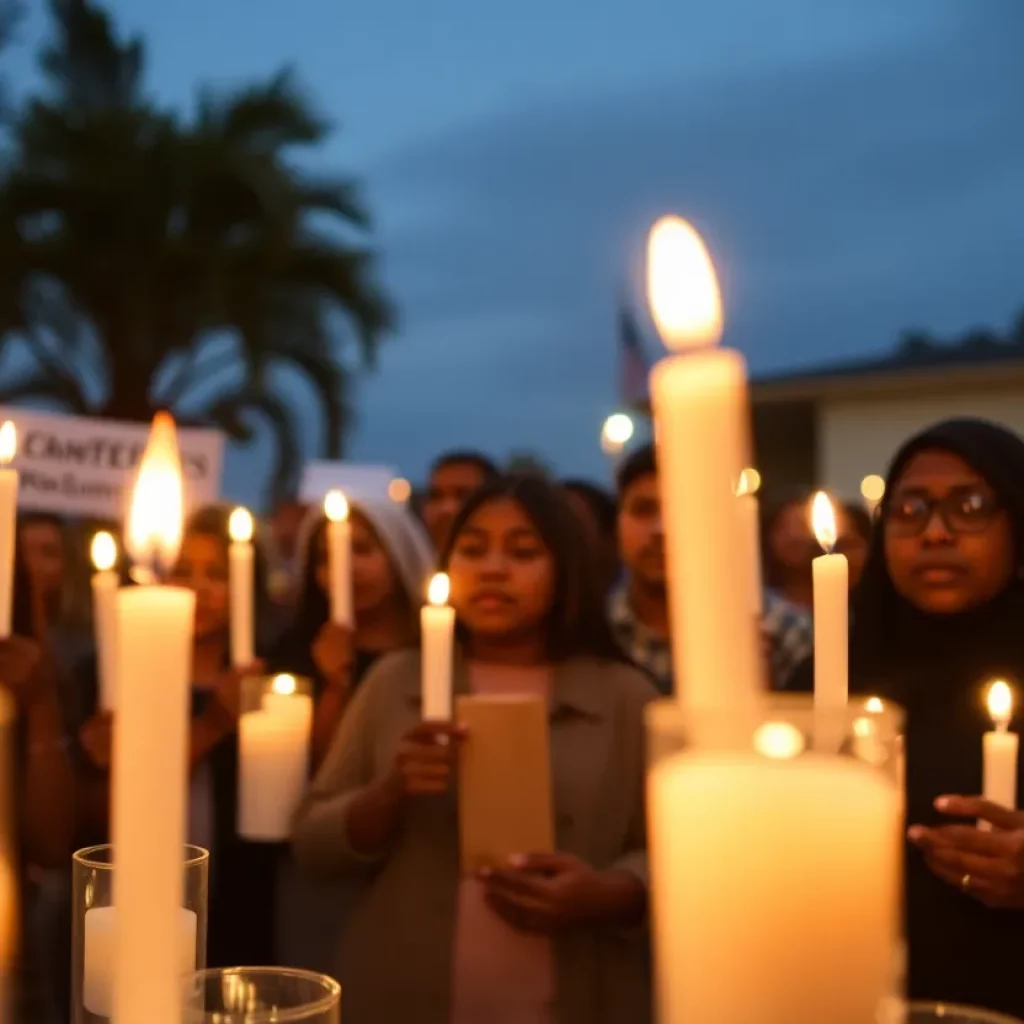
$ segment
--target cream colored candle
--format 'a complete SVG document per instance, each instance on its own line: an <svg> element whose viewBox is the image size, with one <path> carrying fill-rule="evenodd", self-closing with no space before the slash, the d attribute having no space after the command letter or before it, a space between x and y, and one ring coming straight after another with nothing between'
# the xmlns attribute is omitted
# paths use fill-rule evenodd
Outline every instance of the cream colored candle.
<svg viewBox="0 0 1024 1024"><path fill-rule="evenodd" d="M91 545L91 558L95 571L91 579L94 628L99 689L100 710L113 712L116 706L117 616L117 596L119 588L119 575L115 568L117 561L117 546L113 537L107 530L95 533Z"/></svg>
<svg viewBox="0 0 1024 1024"><path fill-rule="evenodd" d="M814 704L824 715L815 735L816 741L820 746L838 750L843 735L827 728L828 721L842 728L841 716L829 714L845 707L848 701L848 676L849 582L848 559L843 555L832 553L837 540L836 518L832 504L825 492L818 492L813 499L811 514L813 530L818 542L827 553L813 560L814 666Z"/></svg>
<svg viewBox="0 0 1024 1024"><path fill-rule="evenodd" d="M751 599L754 616L760 621L763 614L763 591L760 516L760 505L758 497L760 482L760 474L754 469L748 467L742 471L737 489L738 508L740 516L742 536L745 546L744 561L748 570L748 585L752 592Z"/></svg>
<svg viewBox="0 0 1024 1024"><path fill-rule="evenodd" d="M253 517L245 508L240 507L233 510L229 518L229 587L231 663L234 668L245 668L254 662L254 611L255 607L254 576Z"/></svg>
<svg viewBox="0 0 1024 1024"><path fill-rule="evenodd" d="M983 794L984 798L1003 807L1016 810L1017 802L1018 751L1019 738L1017 733L1008 731L1013 711L1013 697L1009 687L1003 680L997 680L990 685L987 696L987 706L996 728L983 735ZM989 823L981 821L978 827L990 829Z"/></svg>
<svg viewBox="0 0 1024 1024"><path fill-rule="evenodd" d="M84 913L84 924L82 1002L86 1010L95 1016L111 1017L113 1007L114 952L116 943L117 912L113 906L92 908ZM176 971L180 977L196 970L197 942L197 913L181 907L178 914L176 941Z"/></svg>
<svg viewBox="0 0 1024 1024"><path fill-rule="evenodd" d="M853 760L814 754L774 761L751 754L686 753L673 755L653 767L649 776L650 842L659 1024L774 1021L789 1024L868 1024L891 991L892 961L898 933L900 838L899 803L895 787L878 772ZM799 753L780 744L780 755Z"/></svg>
<svg viewBox="0 0 1024 1024"><path fill-rule="evenodd" d="M272 682L270 691L263 696L260 708L241 715L239 722L239 777L238 834L252 841L283 841L290 835L292 819L302 798L308 779L313 716L313 698L308 694L298 693L294 676L278 675Z"/></svg>
<svg viewBox="0 0 1024 1024"><path fill-rule="evenodd" d="M135 577L149 585L121 588L117 598L117 712L114 722L112 829L115 854L114 899L119 918L114 940L114 1024L181 1024L182 1008L180 936L183 895L182 855L184 851L189 704L195 595L189 590L155 583L174 564L181 544L183 503L180 459L174 422L167 414L156 416L138 473L127 524L126 549L133 560Z"/></svg>
<svg viewBox="0 0 1024 1024"><path fill-rule="evenodd" d="M745 363L739 352L716 348L722 329L721 305L715 272L700 237L686 221L667 216L652 228L648 250L648 289L653 318L665 343L679 354L660 360L652 370L650 385L655 424L663 521L666 525L666 552L674 678L677 696L690 706L730 708L730 728L741 728L743 718L756 706L763 679L757 625L751 614L749 599L737 600L737 582L750 577L749 554L736 508L736 484L749 459L749 419Z"/></svg>
<svg viewBox="0 0 1024 1024"><path fill-rule="evenodd" d="M16 455L17 443L17 431L12 421L5 421L0 429L0 638L11 637L14 563L17 527L17 512L19 481L19 472L9 465Z"/></svg>
<svg viewBox="0 0 1024 1024"><path fill-rule="evenodd" d="M431 580L428 589L428 603L421 608L421 683L422 715L425 720L447 721L452 718L453 652L455 611L448 603L450 584L448 576L443 573L436 573Z"/></svg>
<svg viewBox="0 0 1024 1024"><path fill-rule="evenodd" d="M327 520L327 533L326 538L329 569L331 621L336 624L351 628L353 624L351 562L351 528L348 503L341 491L332 489L325 498L324 509Z"/></svg>

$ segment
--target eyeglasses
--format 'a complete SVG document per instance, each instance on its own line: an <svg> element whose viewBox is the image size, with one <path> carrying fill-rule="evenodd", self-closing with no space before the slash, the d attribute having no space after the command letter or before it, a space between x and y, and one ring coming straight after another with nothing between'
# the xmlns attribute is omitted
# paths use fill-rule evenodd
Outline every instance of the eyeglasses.
<svg viewBox="0 0 1024 1024"><path fill-rule="evenodd" d="M912 537L922 535L936 514L950 534L976 534L988 530L1002 509L997 498L987 493L974 488L958 488L939 499L916 493L894 495L893 500L886 505L885 524L888 531L895 536Z"/></svg>

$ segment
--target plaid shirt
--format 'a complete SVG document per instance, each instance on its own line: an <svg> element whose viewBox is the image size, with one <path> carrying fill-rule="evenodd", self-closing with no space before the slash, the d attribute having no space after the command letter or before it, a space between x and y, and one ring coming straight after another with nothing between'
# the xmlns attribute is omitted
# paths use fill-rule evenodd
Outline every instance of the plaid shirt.
<svg viewBox="0 0 1024 1024"><path fill-rule="evenodd" d="M786 689L793 673L813 653L813 631L811 617L806 611L788 602L772 591L765 591L762 630L770 645L770 671L772 688L778 690ZM653 677L659 689L666 695L674 691L670 639L655 634L636 618L629 600L627 585L622 584L612 592L609 601L609 619L614 637L625 654Z"/></svg>

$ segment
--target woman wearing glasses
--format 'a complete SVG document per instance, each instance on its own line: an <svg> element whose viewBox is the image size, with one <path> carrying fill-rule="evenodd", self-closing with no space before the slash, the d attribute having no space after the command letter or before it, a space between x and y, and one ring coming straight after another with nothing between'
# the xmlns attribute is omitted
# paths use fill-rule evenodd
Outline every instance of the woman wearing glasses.
<svg viewBox="0 0 1024 1024"><path fill-rule="evenodd" d="M982 734L991 727L984 699L991 680L1005 678L1021 697L1024 691L1024 440L1004 429L980 419L942 422L912 439L897 453L890 470L880 522L857 596L850 663L857 688L898 701L907 710L906 765L908 843L906 866L907 985L909 996L977 1005L1024 1016L1024 814L982 802ZM978 818L993 826L990 832L977 829Z"/></svg>

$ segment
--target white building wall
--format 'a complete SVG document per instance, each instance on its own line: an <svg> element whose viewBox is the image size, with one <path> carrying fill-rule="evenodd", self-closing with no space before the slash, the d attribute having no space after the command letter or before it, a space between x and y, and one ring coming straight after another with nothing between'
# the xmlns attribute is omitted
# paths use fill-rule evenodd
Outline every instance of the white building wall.
<svg viewBox="0 0 1024 1024"><path fill-rule="evenodd" d="M928 425L953 416L978 416L1003 423L1024 436L1024 386L999 390L991 389L911 396L823 400L818 410L818 480L842 497L854 498L859 495L860 483L865 475L876 473L884 476L891 457L906 439Z"/></svg>

